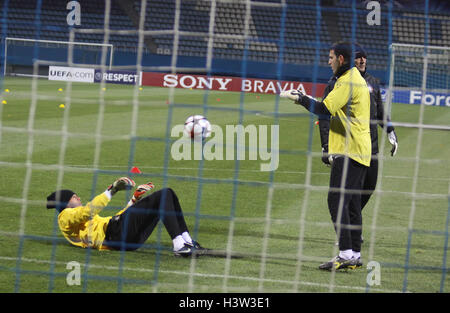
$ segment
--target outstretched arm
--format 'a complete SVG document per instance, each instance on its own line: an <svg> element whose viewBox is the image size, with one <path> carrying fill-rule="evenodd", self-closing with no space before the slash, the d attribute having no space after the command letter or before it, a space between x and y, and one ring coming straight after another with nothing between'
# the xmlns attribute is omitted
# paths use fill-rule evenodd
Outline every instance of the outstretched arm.
<svg viewBox="0 0 450 313"><path fill-rule="evenodd" d="M311 97L302 93L300 90L289 90L281 93L280 96L292 100L297 104L299 104L306 108L310 112L319 116L319 123L320 135L322 150L322 160L326 165L330 165L330 161L328 153L328 142L330 123L330 118L331 114L326 106L324 102L318 101Z"/></svg>
<svg viewBox="0 0 450 313"><path fill-rule="evenodd" d="M297 104L299 104L306 108L308 111L314 114L319 115L319 117L326 117L332 115L327 108L324 103L316 100L312 97L304 94L299 90L292 89L284 92L280 93L280 97L287 98L294 101Z"/></svg>
<svg viewBox="0 0 450 313"><path fill-rule="evenodd" d="M149 183L143 184L138 186L133 194L132 198L128 202L126 207L117 213L117 215L119 215L126 211L129 207L133 205L137 202L148 192L154 189L155 185L151 182L147 182Z"/></svg>
<svg viewBox="0 0 450 313"><path fill-rule="evenodd" d="M330 159L331 157L328 153L328 144L329 134L330 124L330 120L328 119L319 118L319 126L320 136L322 151L322 162L327 165L331 165Z"/></svg>
<svg viewBox="0 0 450 313"><path fill-rule="evenodd" d="M121 177L108 187L102 194L98 195L84 206L73 208L66 208L59 214L58 219L59 225L62 230L66 229L66 228L70 229L73 224L80 224L88 221L92 217L99 213L109 202L111 198L117 191L129 188L135 185L134 181L126 177Z"/></svg>
<svg viewBox="0 0 450 313"><path fill-rule="evenodd" d="M395 131L395 129L391 122L389 115L385 114L380 90L378 89L375 95L375 99L377 110L377 117L378 123L380 127L384 128L387 133L389 142L392 146L391 152L391 156L395 156L397 152L398 148L398 140ZM384 119L386 119L386 125L384 125Z"/></svg>
<svg viewBox="0 0 450 313"><path fill-rule="evenodd" d="M148 192L154 189L155 186L154 185L152 182L148 182L148 183L140 185L137 187L132 197L128 203L128 206L132 205L138 201Z"/></svg>

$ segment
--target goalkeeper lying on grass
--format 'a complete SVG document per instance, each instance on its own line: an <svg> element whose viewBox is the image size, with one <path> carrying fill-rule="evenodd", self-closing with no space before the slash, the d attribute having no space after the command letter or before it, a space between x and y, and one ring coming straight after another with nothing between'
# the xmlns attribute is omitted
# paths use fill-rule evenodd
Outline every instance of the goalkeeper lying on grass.
<svg viewBox="0 0 450 313"><path fill-rule="evenodd" d="M191 239L177 195L172 189L166 188L159 190L143 198L144 194L154 188L152 182L138 186L127 206L114 216L102 217L97 214L109 203L114 194L118 191L135 187L135 182L127 177L120 177L101 194L84 206L76 193L70 190L59 190L54 192L47 197L47 208L55 208L58 212L58 225L65 238L73 245L85 248L89 247L101 250L135 250L144 244L153 231L159 220L163 222L173 242L173 249L175 256L187 256L204 254L207 250Z"/></svg>

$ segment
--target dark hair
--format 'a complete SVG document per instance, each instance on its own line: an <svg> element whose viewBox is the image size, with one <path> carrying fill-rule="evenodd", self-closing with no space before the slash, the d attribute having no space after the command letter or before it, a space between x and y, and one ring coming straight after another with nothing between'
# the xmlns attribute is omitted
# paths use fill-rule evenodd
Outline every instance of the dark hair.
<svg viewBox="0 0 450 313"><path fill-rule="evenodd" d="M366 59L367 55L366 52L362 47L360 44L356 43L353 44L349 42L344 42L343 41L333 44L330 50L334 50L335 55L338 57L341 55L344 57L344 63L350 63L350 62L352 55L352 49L354 49L355 54L355 58L365 57Z"/></svg>
<svg viewBox="0 0 450 313"><path fill-rule="evenodd" d="M352 52L352 47L350 42L342 42L342 41L332 45L331 50L333 50L337 58L338 57L341 55L342 55L344 59L344 63L349 63L350 61L351 56Z"/></svg>
<svg viewBox="0 0 450 313"><path fill-rule="evenodd" d="M70 190L57 190L49 195L47 198L47 206L46 204L47 209L55 208L60 212L67 207L67 205L70 200L75 193L76 192L74 192Z"/></svg>

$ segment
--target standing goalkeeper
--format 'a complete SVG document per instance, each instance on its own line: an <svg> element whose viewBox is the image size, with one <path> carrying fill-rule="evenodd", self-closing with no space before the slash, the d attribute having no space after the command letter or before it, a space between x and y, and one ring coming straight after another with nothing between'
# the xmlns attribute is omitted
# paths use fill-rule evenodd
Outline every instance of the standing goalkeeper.
<svg viewBox="0 0 450 313"><path fill-rule="evenodd" d="M159 220L163 222L173 242L173 249L175 256L189 256L193 254L204 254L207 249L202 248L198 243L192 240L185 222L178 198L173 189L167 188L159 190L143 198L144 194L154 188L153 184L149 183L138 186L127 206L114 216L102 217L98 214L108 203L117 191L128 189L135 186L134 181L126 177L120 177L102 193L98 195L90 202L83 206L79 197L72 190L59 190L54 192L47 197L47 209L54 208L58 211L58 225L63 235L71 244L84 248L88 247L100 250L135 250L144 244L153 231Z"/></svg>
<svg viewBox="0 0 450 313"><path fill-rule="evenodd" d="M325 116L331 116L329 136L329 152L335 156L332 164L331 171L328 198L328 205L330 213L339 241L339 254L330 261L320 265L319 269L335 270L358 267L362 265L360 261L362 223L361 212L361 197L362 181L371 160L370 115L370 94L366 83L357 68L353 67L351 58L353 46L349 43L341 42L331 46L328 62L337 78L334 88L323 101L319 102L297 90L284 91L280 96L289 98L320 117Z"/></svg>
<svg viewBox="0 0 450 313"><path fill-rule="evenodd" d="M361 197L361 209L363 209L369 200L375 189L378 175L378 131L377 127L378 125L387 131L388 139L392 146L391 153L393 157L397 152L398 146L398 142L394 127L391 123L389 115L385 115L379 84L379 80L367 72L367 55L365 51L359 44L355 44L355 66L360 72L362 77L366 80L370 93L370 130L372 145L372 155L371 162L363 181L363 189ZM323 155L322 160L325 164L330 165L330 161L334 157L328 154L328 142L330 123L329 116L321 116L319 119L319 129ZM337 77L333 76L330 80L328 85L325 90L323 98L324 100L334 87ZM386 119L387 124L384 128L384 119Z"/></svg>

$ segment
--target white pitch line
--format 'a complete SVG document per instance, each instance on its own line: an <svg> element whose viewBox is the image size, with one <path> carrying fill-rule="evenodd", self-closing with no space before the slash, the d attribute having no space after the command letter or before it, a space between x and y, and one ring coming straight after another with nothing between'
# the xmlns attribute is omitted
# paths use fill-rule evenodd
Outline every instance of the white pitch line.
<svg viewBox="0 0 450 313"><path fill-rule="evenodd" d="M298 283L302 285L328 288L329 284L310 282L303 281L297 282L286 280L282 280L263 278L241 276L227 275L227 279L232 279L252 281L261 281L273 283L290 284ZM165 270L159 270L160 273L188 276L193 275L198 277L219 278L225 278L225 275L215 274L196 273L188 272ZM22 262L45 264L67 265L67 262L58 261L54 261L25 258L20 258ZM120 266L110 266L104 265L88 264L87 268L103 269L115 271L119 270ZM126 271L131 271L143 273L154 273L153 269L121 267L121 270ZM335 285L334 287L352 290L366 291L366 286L363 287L357 286ZM394 293L398 293L401 291L388 289L370 288L371 291ZM0 260L11 261L17 262L19 258L13 257L6 257L0 256ZM80 265L86 266L81 261Z"/></svg>
<svg viewBox="0 0 450 313"><path fill-rule="evenodd" d="M73 165L62 166L62 168L71 171L89 172L99 170L118 170L125 171L128 169L124 166L114 165L109 165L102 168L95 168L85 164L79 164ZM61 169L61 165L50 164L32 163L31 165L33 169L52 170L57 170ZM25 166L25 163L0 161L0 166L8 166L20 168ZM234 168L227 169L221 168L209 168L203 167L203 171L226 172L235 172ZM306 174L306 171L284 170L277 170L275 174ZM384 178L410 180L414 177L410 176L383 175ZM450 182L450 178L435 178L418 176L418 178L434 181ZM168 170L191 170L198 171L198 167L169 167ZM138 166L141 170L146 169L154 169L161 170L165 168L162 166ZM258 173L263 173L259 170L245 169L239 169L239 172ZM321 175L330 175L330 172L312 172L312 176Z"/></svg>

